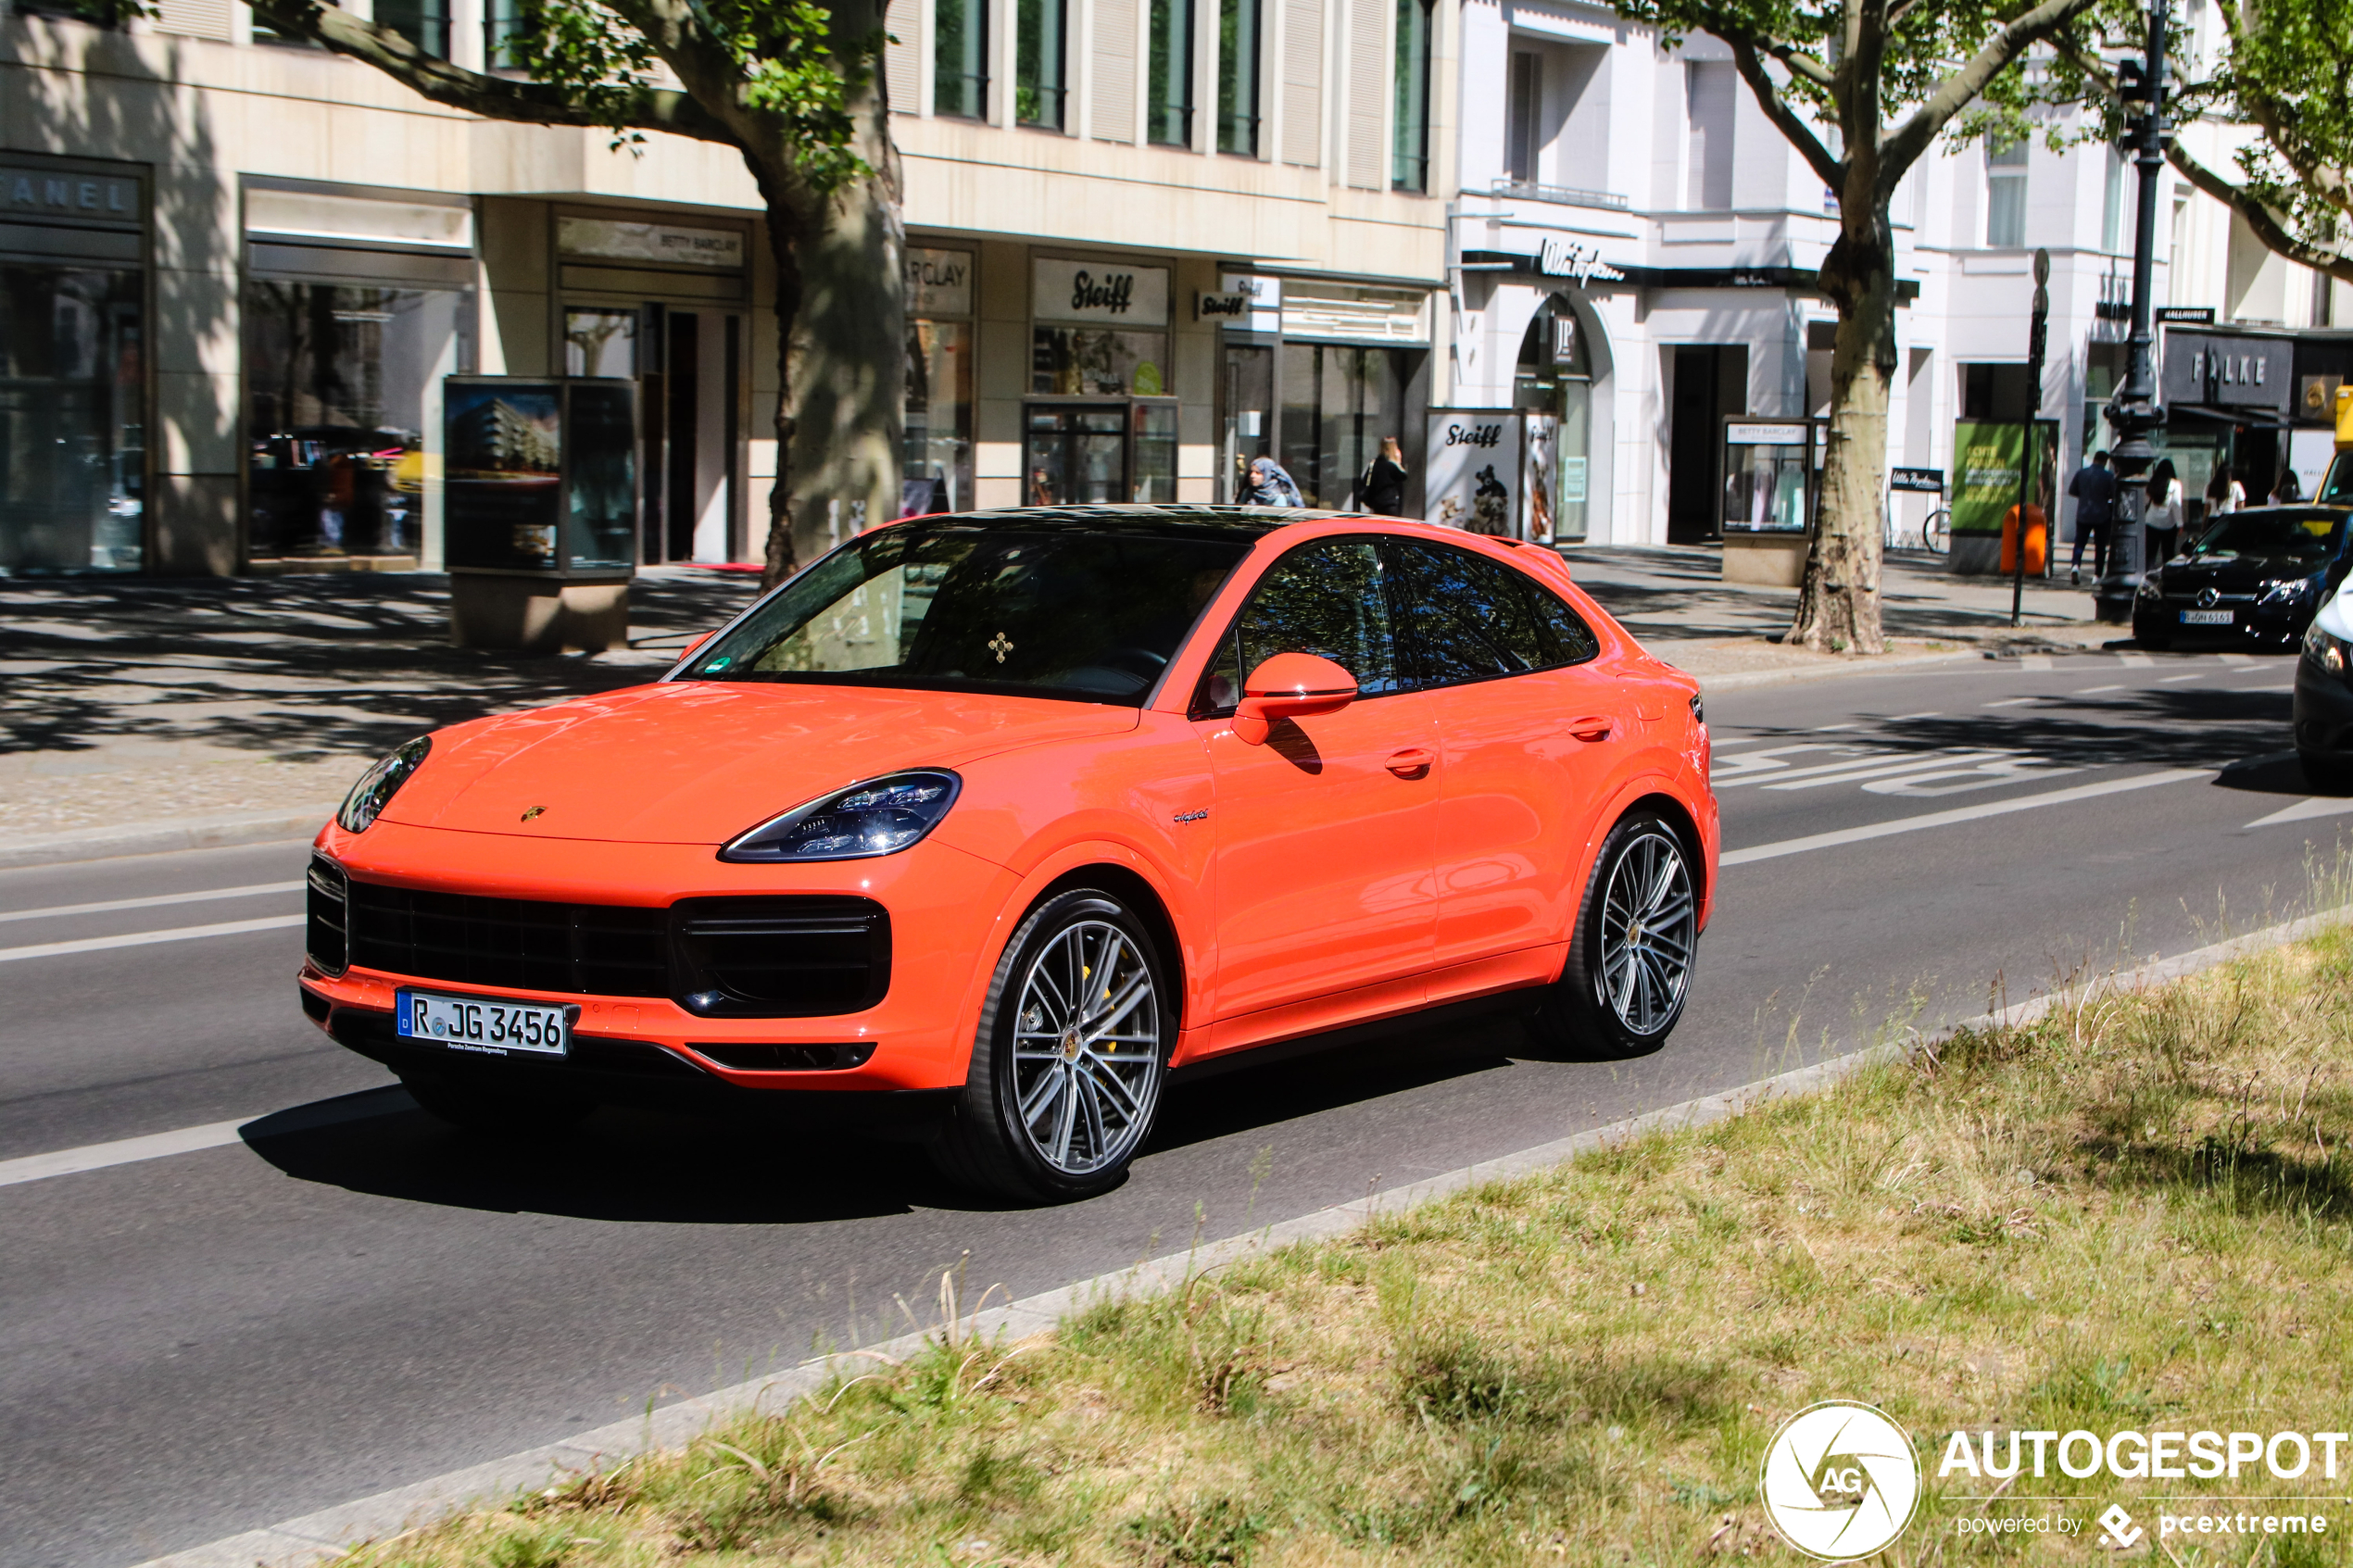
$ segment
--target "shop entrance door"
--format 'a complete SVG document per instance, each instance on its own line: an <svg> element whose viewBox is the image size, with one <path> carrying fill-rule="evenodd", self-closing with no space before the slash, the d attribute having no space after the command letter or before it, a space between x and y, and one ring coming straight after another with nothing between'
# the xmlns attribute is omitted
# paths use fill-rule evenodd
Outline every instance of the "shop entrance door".
<svg viewBox="0 0 2353 1568"><path fill-rule="evenodd" d="M646 565L679 562L716 563L743 558L745 540L737 515L736 469L739 427L741 316L722 310L680 308L651 302L635 309L581 306L565 310L568 375L635 378L639 384L641 475L638 559Z"/></svg>
<svg viewBox="0 0 2353 1568"><path fill-rule="evenodd" d="M1667 519L1669 544L1695 543L1718 536L1720 511L1717 458L1722 417L1746 412L1747 353L1746 345L1689 345L1673 348Z"/></svg>
<svg viewBox="0 0 2353 1568"><path fill-rule="evenodd" d="M1130 499L1126 432L1129 412L1126 405L1031 405L1026 411L1023 504L1036 506L1116 503Z"/></svg>

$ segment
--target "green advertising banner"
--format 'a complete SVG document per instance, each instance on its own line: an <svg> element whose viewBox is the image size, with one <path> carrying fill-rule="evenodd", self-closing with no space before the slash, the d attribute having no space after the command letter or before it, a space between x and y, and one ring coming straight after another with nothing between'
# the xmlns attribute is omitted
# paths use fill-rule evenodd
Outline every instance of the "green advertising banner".
<svg viewBox="0 0 2353 1568"><path fill-rule="evenodd" d="M1999 536L2005 517L2019 502L2022 427L2019 422L1956 421L1950 526L1953 533ZM2037 449L2033 475L2034 505L2042 508L2046 520L2053 516L2059 448L2059 428L2057 420L2036 420Z"/></svg>

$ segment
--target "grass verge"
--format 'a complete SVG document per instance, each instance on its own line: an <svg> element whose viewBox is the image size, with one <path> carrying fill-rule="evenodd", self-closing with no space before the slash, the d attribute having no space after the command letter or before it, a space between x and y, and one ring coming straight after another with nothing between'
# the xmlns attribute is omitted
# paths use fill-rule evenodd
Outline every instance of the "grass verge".
<svg viewBox="0 0 2353 1568"><path fill-rule="evenodd" d="M2353 1533L2353 1450L2332 1481L2243 1473L2235 1484L2020 1478L1996 1504L1969 1503L1996 1485L1935 1474L1950 1431L2345 1430L2353 1278L2353 935L2338 931L2147 992L2098 997L1706 1127L1656 1135L1231 1268L1160 1298L1103 1302L1035 1340L987 1345L944 1331L921 1357L848 1374L821 1394L497 1511L462 1514L357 1551L361 1568L588 1568L661 1563L1025 1564L1659 1563L1799 1557L1772 1536L1755 1499L1758 1459L1783 1418L1827 1397L1871 1401L1910 1429L1928 1475L1922 1507L1889 1562L2142 1556L2180 1564L2344 1562ZM2209 1511L2321 1511L2333 1527L2322 1537L2158 1537L2154 1493L2199 1494ZM2072 1517L2078 1535L1963 1535L1967 1517ZM2132 1549L2108 1551L2091 1520L2118 1501L2146 1529Z"/></svg>

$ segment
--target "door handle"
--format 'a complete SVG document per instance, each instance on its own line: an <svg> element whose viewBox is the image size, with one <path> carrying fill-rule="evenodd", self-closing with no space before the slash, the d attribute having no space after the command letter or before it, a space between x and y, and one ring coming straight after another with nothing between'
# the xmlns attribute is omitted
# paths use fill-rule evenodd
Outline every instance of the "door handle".
<svg viewBox="0 0 2353 1568"><path fill-rule="evenodd" d="M1411 747L1395 752L1385 764L1390 771L1402 778L1416 778L1427 774L1434 764L1435 757L1429 750L1419 747Z"/></svg>
<svg viewBox="0 0 2353 1568"><path fill-rule="evenodd" d="M1615 729L1615 721L1607 716L1589 716L1571 720L1567 726L1569 734L1580 741L1598 742L1610 738Z"/></svg>

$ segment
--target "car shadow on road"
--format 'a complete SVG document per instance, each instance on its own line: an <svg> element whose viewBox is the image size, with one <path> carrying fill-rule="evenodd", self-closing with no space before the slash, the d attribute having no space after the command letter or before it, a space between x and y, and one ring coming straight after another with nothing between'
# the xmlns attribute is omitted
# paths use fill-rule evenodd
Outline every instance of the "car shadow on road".
<svg viewBox="0 0 2353 1568"><path fill-rule="evenodd" d="M809 1223L875 1218L925 1208L965 1206L917 1148L787 1127L762 1117L703 1117L608 1107L560 1136L502 1142L459 1132L420 1110L403 1089L388 1087L288 1109L245 1124L240 1135L258 1156L294 1179L412 1203L616 1222L732 1225Z"/></svg>
<svg viewBox="0 0 2353 1568"><path fill-rule="evenodd" d="M614 1222L712 1225L788 1225L870 1219L925 1210L978 1212L1013 1210L1022 1205L962 1189L938 1173L920 1146L799 1125L756 1112L704 1114L607 1107L562 1135L503 1142L460 1132L426 1114L396 1085L273 1111L239 1129L253 1152L291 1178L409 1203ZM1402 1023L1378 1038L1328 1035L1283 1059L1243 1063L1211 1080L1172 1084L1142 1156L1162 1153L1525 1064L1625 1061L1625 1057L1540 1050L1513 1017L1492 1017L1448 1023Z"/></svg>

